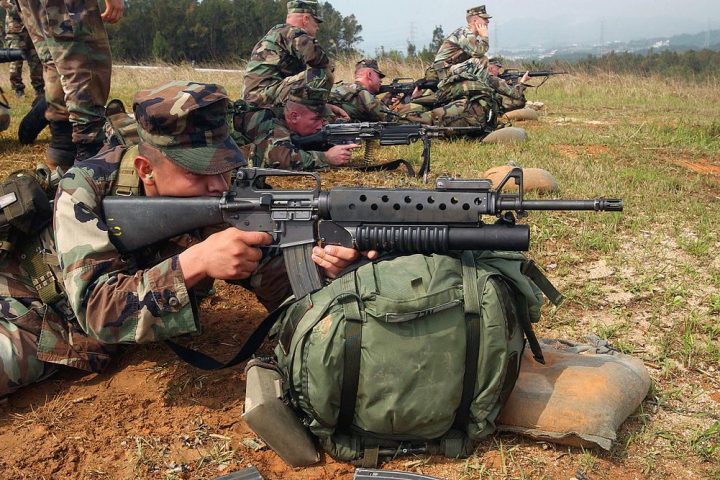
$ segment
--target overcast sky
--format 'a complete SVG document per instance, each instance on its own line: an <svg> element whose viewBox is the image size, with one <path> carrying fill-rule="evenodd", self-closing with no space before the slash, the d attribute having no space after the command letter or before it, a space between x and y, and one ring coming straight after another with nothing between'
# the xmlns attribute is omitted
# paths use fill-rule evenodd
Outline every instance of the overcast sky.
<svg viewBox="0 0 720 480"><path fill-rule="evenodd" d="M486 2L488 13L493 16L491 23L491 47L504 49L541 44L596 43L668 36L685 33L698 33L710 29L720 29L720 0L497 0ZM354 14L363 27L361 48L372 55L379 46L405 50L407 40L412 39L419 48L429 43L434 25L442 25L446 35L465 23L465 10L479 4L481 0L331 0L331 4L344 15Z"/></svg>

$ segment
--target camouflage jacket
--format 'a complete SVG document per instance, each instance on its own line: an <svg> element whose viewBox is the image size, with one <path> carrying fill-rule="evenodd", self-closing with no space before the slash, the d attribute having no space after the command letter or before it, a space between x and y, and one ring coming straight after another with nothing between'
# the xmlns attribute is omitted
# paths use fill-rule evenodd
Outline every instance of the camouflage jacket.
<svg viewBox="0 0 720 480"><path fill-rule="evenodd" d="M254 167L277 168L288 170L311 170L328 167L325 153L318 151L305 151L298 148L291 142L291 132L282 118L271 117L267 115L268 110L263 109L248 115L245 119L245 127L244 136L253 139L252 143L246 145L240 148L248 160Z"/></svg>
<svg viewBox="0 0 720 480"><path fill-rule="evenodd" d="M434 66L436 70L443 70L447 76L448 70L451 66L467 61L472 58L479 58L484 56L487 52L489 48L489 41L488 37L476 35L466 26L458 29L446 38L441 45L434 59Z"/></svg>
<svg viewBox="0 0 720 480"><path fill-rule="evenodd" d="M398 116L359 82L345 84L340 84L332 89L329 99L329 103L336 105L344 110L350 116L351 120L361 122L396 121Z"/></svg>
<svg viewBox="0 0 720 480"><path fill-rule="evenodd" d="M21 19L19 12L14 4L6 0L1 0L0 5L6 10L5 23L5 38L9 40L18 38L23 35L28 35L27 31Z"/></svg>
<svg viewBox="0 0 720 480"><path fill-rule="evenodd" d="M244 80L244 98L257 89L261 89L279 82L283 79L300 73L308 67L325 68L331 64L329 58L316 39L308 34L305 30L286 24L280 24L273 27L255 46L252 51L250 60L247 65Z"/></svg>
<svg viewBox="0 0 720 480"><path fill-rule="evenodd" d="M509 111L524 107L526 103L524 92L526 88L526 85L519 83L511 87L505 80L492 75L488 75L487 82L501 97L502 109L504 111Z"/></svg>
<svg viewBox="0 0 720 480"><path fill-rule="evenodd" d="M124 148L116 147L70 169L60 182L55 204L55 237L63 280L69 303L76 316L76 324L52 326L56 355L62 355L67 342L65 333L73 330L95 340L99 345L149 342L199 330L199 322L176 255L172 256L156 249L136 255L121 255L111 241L102 211L102 199L109 194L117 176ZM197 240L187 234L163 245L175 252ZM92 361L83 366L74 358L74 367L95 369ZM91 357L96 352L87 352Z"/></svg>

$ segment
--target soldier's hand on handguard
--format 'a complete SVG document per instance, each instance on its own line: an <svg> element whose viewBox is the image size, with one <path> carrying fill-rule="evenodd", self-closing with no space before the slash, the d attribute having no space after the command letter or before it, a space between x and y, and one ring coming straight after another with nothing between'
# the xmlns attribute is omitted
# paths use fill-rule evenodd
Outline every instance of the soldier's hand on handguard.
<svg viewBox="0 0 720 480"><path fill-rule="evenodd" d="M103 22L112 24L117 22L123 17L125 5L124 4L124 0L105 0L106 7L105 11L101 14L101 18Z"/></svg>
<svg viewBox="0 0 720 480"><path fill-rule="evenodd" d="M339 166L347 164L351 158L352 150L360 147L360 144L349 144L347 145L338 145L334 146L325 152L325 155L328 163L333 166Z"/></svg>
<svg viewBox="0 0 720 480"><path fill-rule="evenodd" d="M355 261L362 255L372 260L378 257L378 252L373 250L366 252L360 252L354 249L335 245L327 245L323 247L317 246L313 248L312 260L323 269L326 276L332 279L336 278L340 273L343 270Z"/></svg>
<svg viewBox="0 0 720 480"><path fill-rule="evenodd" d="M179 255L179 261L187 287L191 287L207 277L226 280L239 280L247 278L256 270L262 257L262 251L257 247L271 244L272 238L269 234L262 232L247 232L234 228L228 228L210 236L203 241L190 247Z"/></svg>
<svg viewBox="0 0 720 480"><path fill-rule="evenodd" d="M520 81L520 83L525 84L530 80L529 71L526 71L526 72L523 76Z"/></svg>

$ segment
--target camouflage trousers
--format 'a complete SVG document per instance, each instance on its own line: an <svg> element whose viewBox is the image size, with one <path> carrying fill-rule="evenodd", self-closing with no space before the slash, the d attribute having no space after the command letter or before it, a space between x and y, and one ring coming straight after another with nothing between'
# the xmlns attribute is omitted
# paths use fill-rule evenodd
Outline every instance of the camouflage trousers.
<svg viewBox="0 0 720 480"><path fill-rule="evenodd" d="M404 105L396 112L401 115L401 118L405 121L427 125L446 127L487 127L488 111L482 103L473 99L463 98L429 110L421 105L412 103Z"/></svg>
<svg viewBox="0 0 720 480"><path fill-rule="evenodd" d="M8 48L17 48L22 50L27 61L30 74L31 84L37 94L44 92L43 66L28 34L14 38L8 38L6 44ZM25 86L22 76L23 61L11 62L10 69L10 81L12 89L16 92L24 92Z"/></svg>
<svg viewBox="0 0 720 480"><path fill-rule="evenodd" d="M46 118L50 121L70 120L73 125L73 142L78 143L90 143L103 141L104 112L110 89L111 65L111 56L108 37L101 19L98 0L16 0L21 16L44 66L47 105Z"/></svg>
<svg viewBox="0 0 720 480"><path fill-rule="evenodd" d="M56 371L57 365L40 361L37 357L37 347L42 325L45 307L38 299L17 299L12 297L0 296L0 399L24 386L37 382L46 378Z"/></svg>
<svg viewBox="0 0 720 480"><path fill-rule="evenodd" d="M244 101L253 106L270 108L284 105L287 100L289 92L295 88L306 85L313 88L330 90L334 81L334 75L330 69L310 68L293 76L287 77L275 83L262 87L258 87L248 92L244 92L243 97Z"/></svg>

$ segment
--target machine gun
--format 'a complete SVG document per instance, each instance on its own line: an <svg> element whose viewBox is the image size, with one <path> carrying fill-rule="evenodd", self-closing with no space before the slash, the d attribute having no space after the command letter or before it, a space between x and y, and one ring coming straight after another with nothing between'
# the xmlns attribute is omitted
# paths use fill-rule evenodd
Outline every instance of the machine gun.
<svg viewBox="0 0 720 480"><path fill-rule="evenodd" d="M506 69L497 76L512 85L516 84L524 76L525 72L517 69ZM540 87L545 83L550 76L557 75L568 74L568 72L562 71L563 72L558 72L551 70L539 70L537 71L528 71L528 77L533 78L544 77L540 84L535 87Z"/></svg>
<svg viewBox="0 0 720 480"><path fill-rule="evenodd" d="M7 63L24 60L24 56L21 49L4 48L0 48L0 63Z"/></svg>
<svg viewBox="0 0 720 480"><path fill-rule="evenodd" d="M320 272L311 257L312 249L318 242L366 250L403 253L441 253L459 250L493 250L521 251L529 249L529 226L516 223L516 216L523 217L530 210L570 210L623 211L623 202L619 199L563 200L524 200L523 195L523 173L521 168L512 169L494 190L489 180L438 177L434 190L383 188L334 188L327 191L320 191L320 176L316 173L266 169L242 168L237 171L231 188L221 197L107 197L102 201L111 240L120 252L131 252L177 235L206 227L228 224L244 231L262 231L272 235L276 246L282 251L292 289L297 299L323 287ZM298 183L305 179L313 182L312 188L287 190L266 188L266 180L295 177ZM502 193L503 187L513 179L517 186L517 193ZM498 221L489 224L482 221L482 215L494 215Z"/></svg>
<svg viewBox="0 0 720 480"><path fill-rule="evenodd" d="M388 93L392 99L402 95L402 103L406 104L412 102L412 94L416 88L422 90L429 89L435 92L438 88L438 81L434 80L428 80L424 78L417 80L417 81L407 77L401 77L397 78L394 78L390 84L382 85L380 87L379 93Z"/></svg>
<svg viewBox="0 0 720 480"><path fill-rule="evenodd" d="M378 140L381 146L400 145L408 145L419 140L423 141L422 164L417 176L427 182L427 176L430 170L430 142L432 138L441 138L459 134L470 135L481 135L485 133L484 127L438 127L415 124L407 124L380 122L364 122L360 123L349 123L329 124L322 127L317 133L306 136L291 135L291 141L295 146L304 150L324 151L335 145L359 143L364 142L366 149L365 157L368 161L373 147L372 140Z"/></svg>

